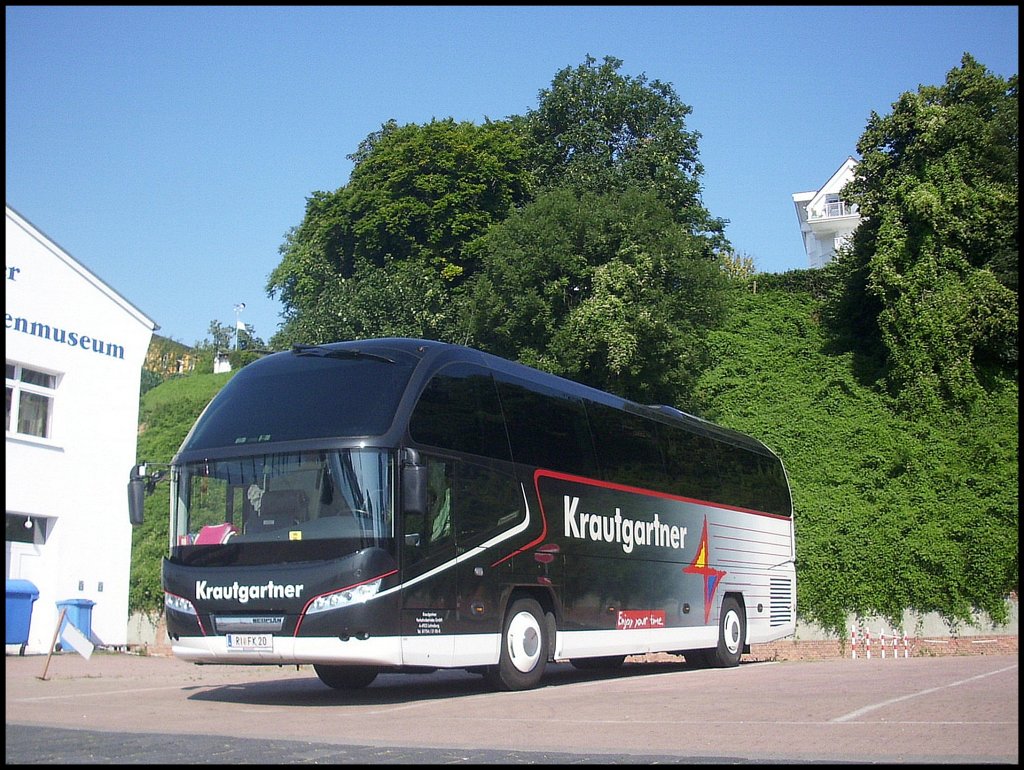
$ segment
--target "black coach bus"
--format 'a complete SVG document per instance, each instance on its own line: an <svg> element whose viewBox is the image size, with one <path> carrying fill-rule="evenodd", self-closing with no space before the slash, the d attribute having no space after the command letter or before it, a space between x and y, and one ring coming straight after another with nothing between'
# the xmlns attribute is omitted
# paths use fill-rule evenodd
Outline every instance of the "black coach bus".
<svg viewBox="0 0 1024 770"><path fill-rule="evenodd" d="M621 665L626 655L676 651L697 665L733 667L750 644L790 636L795 630L795 545L790 491L781 460L757 440L665 406L646 406L466 347L422 340L392 338L295 347L248 364L233 377L204 410L171 463L170 550L162 569L167 629L176 657L207 664L311 664L324 684L339 689L367 686L380 671L462 668L483 673L500 690L537 686L549 660L568 660L580 668ZM131 522L141 524L142 488L153 481L138 464L129 479Z"/></svg>

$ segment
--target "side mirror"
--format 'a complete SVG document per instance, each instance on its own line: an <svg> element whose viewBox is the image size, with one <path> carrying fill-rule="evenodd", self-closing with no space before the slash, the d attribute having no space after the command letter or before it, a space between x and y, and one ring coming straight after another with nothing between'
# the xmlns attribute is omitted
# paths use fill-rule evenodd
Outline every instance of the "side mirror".
<svg viewBox="0 0 1024 770"><path fill-rule="evenodd" d="M142 526L144 517L144 507L145 489L146 483L145 478L131 478L128 484L128 497L129 519L132 526Z"/></svg>
<svg viewBox="0 0 1024 770"><path fill-rule="evenodd" d="M144 513L144 497L153 492L157 483L167 476L167 470L159 470L152 474L148 474L146 462L132 467L129 477L128 490L129 522L134 526L139 526L143 523Z"/></svg>
<svg viewBox="0 0 1024 770"><path fill-rule="evenodd" d="M404 452L401 470L401 485L402 501L401 505L403 513L407 515L426 515L427 507L427 470L425 465L421 464L418 453L414 450L406 449Z"/></svg>

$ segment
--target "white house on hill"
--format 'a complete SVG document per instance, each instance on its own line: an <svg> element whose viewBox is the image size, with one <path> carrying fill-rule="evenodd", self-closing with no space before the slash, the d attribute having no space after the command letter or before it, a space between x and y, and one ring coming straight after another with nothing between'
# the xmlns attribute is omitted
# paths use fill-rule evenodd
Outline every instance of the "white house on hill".
<svg viewBox="0 0 1024 770"><path fill-rule="evenodd" d="M819 190L796 193L792 196L810 268L821 268L834 257L837 249L847 241L860 223L857 207L842 200L840 191L854 176L857 162L853 157L848 157Z"/></svg>

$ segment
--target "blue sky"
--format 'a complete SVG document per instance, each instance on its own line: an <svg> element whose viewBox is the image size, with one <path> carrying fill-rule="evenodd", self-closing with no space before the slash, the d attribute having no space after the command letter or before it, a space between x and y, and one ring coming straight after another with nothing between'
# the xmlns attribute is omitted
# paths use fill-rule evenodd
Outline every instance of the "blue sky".
<svg viewBox="0 0 1024 770"><path fill-rule="evenodd" d="M1018 73L1018 7L1008 6L913 6L703 7L697 6L113 7L6 6L6 203L154 320L162 335L190 344L205 338L211 320L234 326L236 304L246 303L240 317L267 341L279 326L281 305L264 291L287 231L301 222L309 194L346 185L358 142L393 117L400 125L450 117L475 123L528 112L559 70L609 55L624 61L619 73L667 82L692 110L687 128L698 132L704 203L713 215L729 220L725 235L764 273L807 267L791 194L819 188L855 148L872 111L886 115L901 93L941 83L966 52L1004 79Z"/></svg>

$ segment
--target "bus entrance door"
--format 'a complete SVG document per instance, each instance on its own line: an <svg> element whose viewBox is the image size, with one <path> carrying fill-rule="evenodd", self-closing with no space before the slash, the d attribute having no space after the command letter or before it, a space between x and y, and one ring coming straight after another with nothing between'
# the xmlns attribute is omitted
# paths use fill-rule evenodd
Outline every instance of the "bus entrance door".
<svg viewBox="0 0 1024 770"><path fill-rule="evenodd" d="M456 615L456 580L455 545L451 523L451 479L450 463L431 458L427 460L428 495L426 515L406 514L403 523L404 538L402 555L405 587L403 591L401 629L404 664L411 665L447 667L453 664Z"/></svg>

